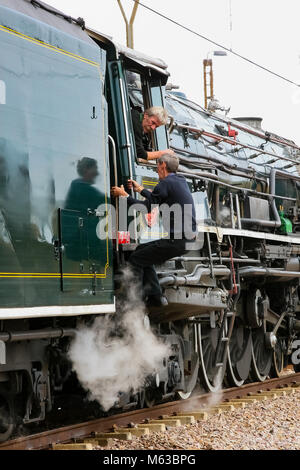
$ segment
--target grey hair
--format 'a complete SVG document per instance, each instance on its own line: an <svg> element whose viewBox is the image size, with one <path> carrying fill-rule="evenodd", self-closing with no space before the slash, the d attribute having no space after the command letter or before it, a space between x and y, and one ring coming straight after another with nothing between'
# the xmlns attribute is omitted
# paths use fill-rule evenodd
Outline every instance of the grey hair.
<svg viewBox="0 0 300 470"><path fill-rule="evenodd" d="M161 125L166 125L168 120L168 113L166 109L160 106L154 106L147 109L146 109L144 113L148 115L149 117L154 116L158 118Z"/></svg>
<svg viewBox="0 0 300 470"><path fill-rule="evenodd" d="M166 168L168 172L176 173L178 169L179 165L179 157L175 155L165 154L164 154L156 160L160 164L162 164L164 161L166 164Z"/></svg>

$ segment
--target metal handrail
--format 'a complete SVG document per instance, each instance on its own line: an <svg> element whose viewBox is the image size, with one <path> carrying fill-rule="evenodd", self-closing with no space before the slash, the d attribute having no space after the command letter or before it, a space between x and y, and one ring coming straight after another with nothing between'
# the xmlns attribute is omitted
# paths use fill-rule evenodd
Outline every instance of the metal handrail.
<svg viewBox="0 0 300 470"><path fill-rule="evenodd" d="M251 150L260 152L260 154L268 155L274 157L278 160L285 160L293 163L296 165L300 165L300 160L298 161L288 157L263 150L259 148L246 144L240 142L233 139L216 134L215 133L206 131L203 129L196 128L178 123L175 123L175 127L182 129L184 129L197 134L198 132L199 136L203 135L214 139L221 142L221 141L235 146L239 146L242 148L246 148Z"/></svg>
<svg viewBox="0 0 300 470"><path fill-rule="evenodd" d="M128 127L127 111L126 109L125 100L124 85L123 81L120 76L119 81L120 88L122 107L124 119L124 123L126 139L126 144L128 160L129 178L133 180L132 158L131 152L132 148L130 141ZM137 234L136 217L134 217L134 231L133 238L135 242L137 239ZM132 197L134 197L134 192L132 188L130 191Z"/></svg>
<svg viewBox="0 0 300 470"><path fill-rule="evenodd" d="M111 135L108 135L108 140L111 144L112 148L113 166L114 176L114 180L115 186L118 186L118 179L117 166L116 149L116 145L114 140ZM116 207L116 251L119 251L118 235L119 227L119 198L116 198L116 203L115 201Z"/></svg>

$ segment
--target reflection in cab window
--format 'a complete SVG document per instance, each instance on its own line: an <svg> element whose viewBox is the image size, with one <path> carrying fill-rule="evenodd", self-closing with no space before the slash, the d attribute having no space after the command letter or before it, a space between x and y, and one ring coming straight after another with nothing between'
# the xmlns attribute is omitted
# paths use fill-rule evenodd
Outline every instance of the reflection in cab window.
<svg viewBox="0 0 300 470"><path fill-rule="evenodd" d="M126 70L126 78L128 90L128 92L130 104L131 109L135 109L140 112L142 113L144 110L144 103L142 91L141 77L140 74L130 71Z"/></svg>
<svg viewBox="0 0 300 470"><path fill-rule="evenodd" d="M96 209L100 204L103 199L103 194L98 189L93 186L99 173L98 174L97 161L94 159L85 157L78 161L77 170L79 177L71 182L70 188L67 195L65 205L65 209L81 211L85 211L86 216L86 209Z"/></svg>
<svg viewBox="0 0 300 470"><path fill-rule="evenodd" d="M137 157L147 160L147 152L151 152L153 149L153 145L150 133L145 133L142 125L145 107L144 102L142 88L141 75L135 72L127 70L126 75L127 86L129 99L131 112L132 124L134 134L136 150Z"/></svg>
<svg viewBox="0 0 300 470"><path fill-rule="evenodd" d="M72 181L66 198L64 210L62 212L62 239L67 258L75 261L88 260L94 259L99 261L101 253L101 243L97 236L96 228L99 221L93 212L100 204L104 202L104 193L100 192L94 185L98 175L97 161L92 158L85 157L78 161L77 168L78 178Z"/></svg>

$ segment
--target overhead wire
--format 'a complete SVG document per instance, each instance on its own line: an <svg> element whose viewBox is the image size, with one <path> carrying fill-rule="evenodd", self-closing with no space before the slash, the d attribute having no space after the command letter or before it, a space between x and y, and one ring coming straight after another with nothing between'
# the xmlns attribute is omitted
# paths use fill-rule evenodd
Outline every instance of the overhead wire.
<svg viewBox="0 0 300 470"><path fill-rule="evenodd" d="M288 78L283 76L252 60L217 42L213 40L208 38L201 34L171 18L156 10L142 3L138 0L131 0L135 3L138 3L139 5L157 15L187 31L201 38L222 49L247 62L265 71L266 72L271 74L295 86L300 87L300 84L293 81Z"/></svg>

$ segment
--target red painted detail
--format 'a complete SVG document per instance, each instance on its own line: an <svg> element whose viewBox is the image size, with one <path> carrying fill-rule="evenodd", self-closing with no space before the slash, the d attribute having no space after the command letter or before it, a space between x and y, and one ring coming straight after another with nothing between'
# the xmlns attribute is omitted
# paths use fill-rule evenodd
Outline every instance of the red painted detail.
<svg viewBox="0 0 300 470"><path fill-rule="evenodd" d="M118 231L118 244L130 244L130 232L128 231Z"/></svg>
<svg viewBox="0 0 300 470"><path fill-rule="evenodd" d="M229 122L228 125L228 135L229 137L233 137L235 141L237 134L238 136L238 131L237 131L233 129L231 129Z"/></svg>

